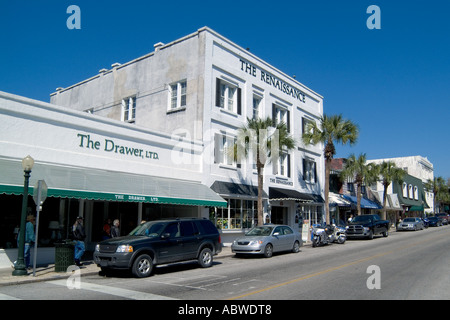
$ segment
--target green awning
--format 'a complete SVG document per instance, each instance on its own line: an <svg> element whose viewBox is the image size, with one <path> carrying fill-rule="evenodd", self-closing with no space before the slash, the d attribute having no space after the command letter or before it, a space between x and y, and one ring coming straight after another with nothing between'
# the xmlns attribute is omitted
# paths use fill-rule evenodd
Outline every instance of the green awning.
<svg viewBox="0 0 450 320"><path fill-rule="evenodd" d="M424 211L424 206L411 206L408 211Z"/></svg>
<svg viewBox="0 0 450 320"><path fill-rule="evenodd" d="M35 163L31 175L29 185L29 193L33 194L33 188L39 180L45 180L48 187L48 197L72 198L94 200L151 203L217 207L227 207L227 202L208 187L197 182L151 176L140 175L96 169L88 169ZM20 161L0 159L0 193L19 195L23 193L24 176Z"/></svg>

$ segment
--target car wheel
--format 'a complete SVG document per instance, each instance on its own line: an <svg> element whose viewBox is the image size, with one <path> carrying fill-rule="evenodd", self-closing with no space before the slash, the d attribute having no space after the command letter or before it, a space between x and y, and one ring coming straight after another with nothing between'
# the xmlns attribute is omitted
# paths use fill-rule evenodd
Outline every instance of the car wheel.
<svg viewBox="0 0 450 320"><path fill-rule="evenodd" d="M268 258L272 257L273 253L273 246L271 244L267 244L264 250L264 257Z"/></svg>
<svg viewBox="0 0 450 320"><path fill-rule="evenodd" d="M152 258L148 255L147 254L143 254L143 255L138 256L134 262L132 268L132 272L136 277L141 278L148 277L151 273L153 269L153 262Z"/></svg>
<svg viewBox="0 0 450 320"><path fill-rule="evenodd" d="M370 229L369 236L368 234L367 239L372 240L374 236L373 233L372 229L371 231Z"/></svg>
<svg viewBox="0 0 450 320"><path fill-rule="evenodd" d="M388 237L389 233L387 229L386 231L382 233L383 237Z"/></svg>
<svg viewBox="0 0 450 320"><path fill-rule="evenodd" d="M295 241L294 246L293 244L292 252L294 253L298 253L300 250L300 245L298 241Z"/></svg>
<svg viewBox="0 0 450 320"><path fill-rule="evenodd" d="M211 267L213 263L213 255L211 249L207 248L204 248L200 253L199 257L198 258L198 263L199 263L201 267L206 268Z"/></svg>

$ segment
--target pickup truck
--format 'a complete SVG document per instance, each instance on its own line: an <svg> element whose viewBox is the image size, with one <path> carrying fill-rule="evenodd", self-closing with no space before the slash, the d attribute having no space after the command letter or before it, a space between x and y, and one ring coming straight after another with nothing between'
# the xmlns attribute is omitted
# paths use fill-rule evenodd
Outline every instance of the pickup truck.
<svg viewBox="0 0 450 320"><path fill-rule="evenodd" d="M388 235L389 225L389 221L383 220L376 214L370 214L364 215L357 216L350 222L346 228L346 233L348 238L364 237L372 240L374 235L381 234L385 237L389 236Z"/></svg>

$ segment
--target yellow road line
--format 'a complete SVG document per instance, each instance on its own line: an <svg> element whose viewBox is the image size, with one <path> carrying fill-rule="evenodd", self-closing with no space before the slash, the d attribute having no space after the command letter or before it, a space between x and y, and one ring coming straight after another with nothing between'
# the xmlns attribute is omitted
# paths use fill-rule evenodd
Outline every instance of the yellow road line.
<svg viewBox="0 0 450 320"><path fill-rule="evenodd" d="M331 268L318 272L298 278L258 290L254 291L241 295L234 297L226 299L229 300L235 300L250 296L277 288L294 283L311 278L324 274L344 268L350 266L364 262L396 252L400 250L404 250L404 249L412 247L420 243L422 244L428 242L433 241L438 237L434 237L431 239L414 243L399 248L368 257L351 262L346 264Z"/></svg>

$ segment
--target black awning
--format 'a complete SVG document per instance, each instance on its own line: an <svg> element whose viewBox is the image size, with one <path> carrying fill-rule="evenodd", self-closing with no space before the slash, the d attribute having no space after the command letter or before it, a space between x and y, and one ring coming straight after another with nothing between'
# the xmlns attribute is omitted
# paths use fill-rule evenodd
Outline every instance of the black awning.
<svg viewBox="0 0 450 320"><path fill-rule="evenodd" d="M320 195L314 194L302 193L295 190L288 189L274 188L270 187L269 190L269 200L274 201L296 201L306 203L324 203L323 199Z"/></svg>
<svg viewBox="0 0 450 320"><path fill-rule="evenodd" d="M252 197L258 197L258 190L257 186L253 186L244 184L240 184L229 182L215 181L210 188L215 192L220 195L224 196L245 197L243 196ZM263 198L267 198L267 194L263 191Z"/></svg>

